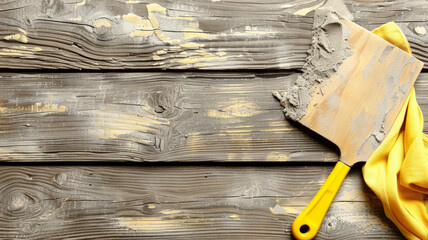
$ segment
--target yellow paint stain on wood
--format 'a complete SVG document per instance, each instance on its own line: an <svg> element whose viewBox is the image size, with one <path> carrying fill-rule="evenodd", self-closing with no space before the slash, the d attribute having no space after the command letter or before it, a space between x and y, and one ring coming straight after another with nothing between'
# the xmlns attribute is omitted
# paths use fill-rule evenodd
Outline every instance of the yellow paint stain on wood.
<svg viewBox="0 0 428 240"><path fill-rule="evenodd" d="M294 7L296 5L290 4L283 4L283 6L282 4L280 8L283 9Z"/></svg>
<svg viewBox="0 0 428 240"><path fill-rule="evenodd" d="M17 56L23 56L34 55L34 52L42 51L42 48L38 47L31 48L24 46L13 46L10 48L2 48L0 51L0 55Z"/></svg>
<svg viewBox="0 0 428 240"><path fill-rule="evenodd" d="M20 53L6 52L0 52L0 55L15 56L22 56L25 54Z"/></svg>
<svg viewBox="0 0 428 240"><path fill-rule="evenodd" d="M65 106L60 105L59 107L58 105L58 111L60 112L64 112L68 110Z"/></svg>
<svg viewBox="0 0 428 240"><path fill-rule="evenodd" d="M189 136L199 136L202 134L199 132L192 132L185 135Z"/></svg>
<svg viewBox="0 0 428 240"><path fill-rule="evenodd" d="M260 113L260 107L253 102L242 102L242 101L233 104L224 108L220 110L208 110L207 115L207 116L211 117L220 118L233 118L250 117L256 115Z"/></svg>
<svg viewBox="0 0 428 240"><path fill-rule="evenodd" d="M322 160L326 162L334 162L340 160L336 157L324 157Z"/></svg>
<svg viewBox="0 0 428 240"><path fill-rule="evenodd" d="M162 60L165 58L162 58L158 55L154 54L152 57L152 59L158 61L158 60Z"/></svg>
<svg viewBox="0 0 428 240"><path fill-rule="evenodd" d="M204 33L199 27L199 23L196 18L189 16L168 16L167 9L164 7L156 3L146 4L146 6L148 13L147 20L138 16L130 14L126 15L128 20L133 21L136 26L136 30L128 35L131 37L139 36L141 35L146 36L155 35L160 41L170 44L169 49L178 51L183 50L178 54L170 55L170 63L179 63L184 65L195 64L203 64L204 62L223 61L227 60L226 52L221 52L218 54L208 53L207 51L193 52L186 52L186 50L200 50L200 48L205 46L205 44L198 43L189 41L189 39L211 39L215 37L215 35ZM181 26L187 26L172 33L162 31L160 24L166 21L172 24L178 23ZM159 56L166 53L160 52L156 52L152 57L153 60L163 60L166 59ZM141 23L145 20L146 28L142 29L143 28L138 29L138 24Z"/></svg>
<svg viewBox="0 0 428 240"><path fill-rule="evenodd" d="M282 120L280 121L274 121L271 119L266 119L271 121L268 122L268 126L271 127L283 127L287 125L286 123L287 122Z"/></svg>
<svg viewBox="0 0 428 240"><path fill-rule="evenodd" d="M178 59L172 59L169 61L180 63L186 65L191 64L195 64L195 67L196 66L205 62L209 62L216 61L216 62L221 61L225 61L229 58L227 56L221 57L218 56L212 53L207 52L206 50L198 49L197 50L191 51L184 51L179 54L181 55L175 55L175 57L184 57L186 58Z"/></svg>
<svg viewBox="0 0 428 240"><path fill-rule="evenodd" d="M150 22L146 19L142 18L142 17L132 13L128 13L130 14L124 15L123 14L122 19L132 22L135 26L135 28L140 29L149 30L153 30L153 28Z"/></svg>
<svg viewBox="0 0 428 240"><path fill-rule="evenodd" d="M209 110L208 109L207 114L208 117L223 118L228 119L226 118L231 118L231 116L230 116L224 112L216 110Z"/></svg>
<svg viewBox="0 0 428 240"><path fill-rule="evenodd" d="M84 0L80 2L75 4L74 8L75 6L75 10L76 9L81 6L84 6L86 4L86 0Z"/></svg>
<svg viewBox="0 0 428 240"><path fill-rule="evenodd" d="M13 40L18 41L23 43L27 43L28 41L28 39L26 35L24 34L19 33L10 35L4 37L5 40Z"/></svg>
<svg viewBox="0 0 428 240"><path fill-rule="evenodd" d="M156 51L156 54L159 55L163 55L167 53L166 49L162 49L164 50L160 50Z"/></svg>
<svg viewBox="0 0 428 240"><path fill-rule="evenodd" d="M44 112L64 112L68 109L64 106L56 104L44 104L39 102L31 105L22 105L10 106L0 107L0 113L6 113L25 112L39 113Z"/></svg>
<svg viewBox="0 0 428 240"><path fill-rule="evenodd" d="M144 19L143 17L136 15L132 13L125 15L122 16L122 19L128 21L132 22L134 24L135 30L129 34L129 37L134 38L132 37L141 36L147 37L154 34L154 28L152 24L148 19Z"/></svg>
<svg viewBox="0 0 428 240"><path fill-rule="evenodd" d="M42 51L42 48L38 47L31 48L26 46L13 46L10 48L15 49L23 50L32 51Z"/></svg>
<svg viewBox="0 0 428 240"><path fill-rule="evenodd" d="M324 6L325 1L323 1L311 7L305 8L298 10L292 14L296 15L305 16L310 12L322 6L323 4Z"/></svg>
<svg viewBox="0 0 428 240"><path fill-rule="evenodd" d="M426 33L426 29L422 26L416 26L415 28L415 32L420 35L425 35Z"/></svg>
<svg viewBox="0 0 428 240"><path fill-rule="evenodd" d="M167 14L166 8L165 8L160 5L155 3L152 3L147 5L146 6L148 13L148 19L151 23L152 24L154 29L159 29L159 22L157 18L154 13L155 13L159 14L160 12L161 17L165 18L168 20L176 20L181 18L173 17L168 17L166 16Z"/></svg>
<svg viewBox="0 0 428 240"><path fill-rule="evenodd" d="M165 230L173 226L172 222L170 221L163 221L161 217L156 217L134 218L128 218L122 217L124 218L116 218L120 226L129 228L133 230L145 231L158 230Z"/></svg>
<svg viewBox="0 0 428 240"><path fill-rule="evenodd" d="M181 39L172 39L164 34L163 31L159 30L156 30L155 33L158 38L163 42L173 44L179 44L181 41Z"/></svg>
<svg viewBox="0 0 428 240"><path fill-rule="evenodd" d="M99 19L95 21L93 25L93 26L97 28L105 26L103 27L111 27L111 23L108 20L104 19Z"/></svg>
<svg viewBox="0 0 428 240"><path fill-rule="evenodd" d="M189 53L185 52L187 51L183 51L179 53L178 57L188 57Z"/></svg>
<svg viewBox="0 0 428 240"><path fill-rule="evenodd" d="M177 38L172 38L164 33L159 27L159 22L157 18L156 14L165 19L171 21L183 20L192 22L197 20L195 18L186 16L182 17L171 17L167 16L166 8L165 8L158 4L153 3L146 6L148 13L147 19L141 17L132 13L127 14L122 16L123 19L129 21L133 22L135 26L135 30L128 35L131 37L142 36L146 37L150 36L154 34L158 37L159 40L166 43L175 44L179 44L182 40Z"/></svg>
<svg viewBox="0 0 428 240"><path fill-rule="evenodd" d="M189 23L189 27L192 28L196 29L199 28L199 21L198 23L196 19L193 19L195 20Z"/></svg>
<svg viewBox="0 0 428 240"><path fill-rule="evenodd" d="M157 122L149 119L134 117L122 114L118 116L109 118L108 115L101 114L97 114L98 119L99 118L103 118L103 120L109 119L104 128L114 135L121 135L131 133L135 131L145 131L150 130L150 126L154 125L158 125L162 124ZM105 116L100 116L98 115L103 115ZM107 127L107 126L111 126L112 127Z"/></svg>
<svg viewBox="0 0 428 240"><path fill-rule="evenodd" d="M109 106L105 106L102 110L96 113L95 117L95 121L101 125L97 130L90 132L104 139L112 139L128 141L144 144L153 144L154 140L149 133L151 131L155 131L162 126L169 126L171 122L167 119L164 119L154 116L149 112L149 114L141 112L142 113L127 111L118 111L109 109Z"/></svg>
<svg viewBox="0 0 428 240"><path fill-rule="evenodd" d="M27 35L27 32L21 28L18 27L18 29L17 27L18 31L25 35Z"/></svg>
<svg viewBox="0 0 428 240"><path fill-rule="evenodd" d="M150 4L146 6L148 11L148 19L152 25L154 29L159 29L159 23L156 17L152 12L153 11L148 10L151 8L149 8L151 4Z"/></svg>
<svg viewBox="0 0 428 240"><path fill-rule="evenodd" d="M154 204L149 204L147 207L150 209L155 209L156 207L156 205Z"/></svg>
<svg viewBox="0 0 428 240"><path fill-rule="evenodd" d="M233 214L228 217L231 219L236 220L240 220L240 216L236 214Z"/></svg>
<svg viewBox="0 0 428 240"><path fill-rule="evenodd" d="M147 37L153 35L153 31L141 30L135 30L127 36L130 36L128 37L134 38L132 37L142 36Z"/></svg>
<svg viewBox="0 0 428 240"><path fill-rule="evenodd" d="M177 214L182 212L181 210L167 209L160 211L161 214L169 215L172 214Z"/></svg>
<svg viewBox="0 0 428 240"><path fill-rule="evenodd" d="M166 8L165 8L160 5L156 3L150 3L152 4L148 4L146 7L149 13L157 12L161 13L166 14Z"/></svg>
<svg viewBox="0 0 428 240"><path fill-rule="evenodd" d="M216 55L219 56L223 56L227 54L227 53L223 51L216 52Z"/></svg>
<svg viewBox="0 0 428 240"><path fill-rule="evenodd" d="M211 34L204 33L202 30L190 28L185 28L183 34L184 38L187 39L191 39L195 38L200 39L212 39L214 36Z"/></svg>
<svg viewBox="0 0 428 240"><path fill-rule="evenodd" d="M267 161L284 162L286 162L290 160L290 157L288 155L278 152L272 152L268 154L265 159Z"/></svg>
<svg viewBox="0 0 428 240"><path fill-rule="evenodd" d="M27 53L31 53L26 50L22 50L12 49L5 48L1 50L2 52L13 53L25 53L23 54Z"/></svg>
<svg viewBox="0 0 428 240"><path fill-rule="evenodd" d="M206 45L204 44L197 43L191 42L188 42L180 44L181 47L189 49L200 49L198 48L203 47Z"/></svg>

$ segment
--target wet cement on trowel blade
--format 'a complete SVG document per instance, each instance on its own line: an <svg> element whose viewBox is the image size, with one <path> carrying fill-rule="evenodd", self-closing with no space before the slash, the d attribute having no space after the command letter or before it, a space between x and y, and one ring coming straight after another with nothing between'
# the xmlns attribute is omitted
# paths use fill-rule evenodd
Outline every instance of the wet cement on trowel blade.
<svg viewBox="0 0 428 240"><path fill-rule="evenodd" d="M348 27L340 22L341 16L336 12L329 8L322 7L315 10L314 15L314 21L312 31L312 41L310 50L304 66L302 75L298 77L293 86L289 87L286 92L273 91L273 95L280 100L281 104L284 108L285 116L290 119L297 121L304 117L315 89L320 89L321 94L323 94L322 88L326 83L325 81L336 72L339 66L345 58L352 55L349 43L346 41L350 35Z"/></svg>
<svg viewBox="0 0 428 240"><path fill-rule="evenodd" d="M387 72L391 74L390 75L385 83L385 95L384 100L378 103L377 106L378 113L374 121L374 128L371 134L360 146L357 151L357 156L360 156L364 154L369 150L374 151L381 143L390 129L390 125L388 129L385 129L385 123L388 117L391 112L395 107L398 102L402 103L405 99L411 85L405 84L400 83L400 79L402 68L398 67L402 58L403 52L398 50L398 55L393 62L389 64ZM379 61L383 61L388 54L393 50L393 46L387 46L381 54ZM412 64L415 60L414 58L410 58L405 62L404 66L405 68L408 64ZM413 70L409 78L413 80L415 72ZM375 69L371 69L371 71L375 71Z"/></svg>

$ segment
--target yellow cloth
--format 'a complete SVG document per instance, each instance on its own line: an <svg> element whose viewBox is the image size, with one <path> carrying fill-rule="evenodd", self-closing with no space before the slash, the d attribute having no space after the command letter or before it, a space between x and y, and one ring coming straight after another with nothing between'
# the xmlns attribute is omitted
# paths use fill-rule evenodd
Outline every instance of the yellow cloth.
<svg viewBox="0 0 428 240"><path fill-rule="evenodd" d="M428 217L427 213L428 207L428 139L427 135L423 134L423 116L416 100L414 88L413 88L398 116L391 130L382 143L367 162L363 168L364 179L367 184L381 200L387 217L392 220L407 239L428 239ZM398 27L393 23L388 23L372 31L374 33L409 53L411 53L407 40Z"/></svg>

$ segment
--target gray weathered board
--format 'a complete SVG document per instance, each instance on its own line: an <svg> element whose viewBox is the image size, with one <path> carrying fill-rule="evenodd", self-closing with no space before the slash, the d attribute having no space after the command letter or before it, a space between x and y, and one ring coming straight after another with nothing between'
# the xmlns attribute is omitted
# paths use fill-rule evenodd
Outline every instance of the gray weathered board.
<svg viewBox="0 0 428 240"><path fill-rule="evenodd" d="M298 74L276 73L249 73L189 72L178 73L164 72L135 73L50 73L38 74L0 73L0 161L208 161L337 161L338 155L329 145L309 132L285 120L281 106L271 93L292 83ZM424 113L428 114L428 74L424 73L420 75L416 83L417 97Z"/></svg>
<svg viewBox="0 0 428 240"><path fill-rule="evenodd" d="M86 239L90 238L141 239L289 239L291 222L310 200L332 169L330 164L288 163L266 163L271 162L336 162L338 157L333 146L307 131L284 120L279 103L271 96L271 92L283 88L294 80L305 59L311 36L311 10L324 4L322 0L261 1L219 0L154 1L136 0L0 0L0 68L4 69L0 74L0 232L0 239ZM318 239L402 239L399 231L383 214L381 203L364 184L359 166L350 173L331 208L318 235ZM428 63L427 1L345 1L346 7L359 25L372 29L388 21L396 21L408 37L415 56ZM182 69L239 70L235 72L109 72L63 73L61 69ZM423 73L416 83L417 96L423 112L428 113L428 73ZM223 161L228 163L183 163L181 162ZM159 163L129 163L129 161L150 161ZM69 162L55 166L53 161ZM37 69L31 73L20 69ZM328 0L343 6L339 0ZM264 71L247 72L250 68ZM128 163L110 163L123 160ZM33 163L8 163L4 161ZM46 69L58 69L49 73Z"/></svg>
<svg viewBox="0 0 428 240"><path fill-rule="evenodd" d="M59 69L184 69L293 69L302 67L309 46L311 35L312 18L308 12L324 4L326 0L261 1L217 0L163 0L157 1L133 0L11 0L0 2L0 65L4 68ZM370 30L388 21L396 21L403 29L408 37L415 56L426 63L428 62L428 50L427 17L428 5L426 0L372 1L329 0L333 6L348 9L357 23Z"/></svg>
<svg viewBox="0 0 428 240"><path fill-rule="evenodd" d="M1 166L0 171L0 239L129 239L140 239L144 237L148 239L287 239L292 238L290 228L292 221L305 206L321 185L331 170L333 166L291 166L279 165L267 167L261 166L198 166L190 165L173 167L164 165L152 166ZM353 169L340 190L328 213L318 234L318 239L402 239L401 235L393 224L384 216L381 203L362 181L361 168Z"/></svg>

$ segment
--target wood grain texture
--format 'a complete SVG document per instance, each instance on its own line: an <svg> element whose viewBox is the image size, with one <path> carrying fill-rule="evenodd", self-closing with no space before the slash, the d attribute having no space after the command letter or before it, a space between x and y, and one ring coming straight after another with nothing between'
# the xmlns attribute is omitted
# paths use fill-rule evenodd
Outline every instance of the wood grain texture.
<svg viewBox="0 0 428 240"><path fill-rule="evenodd" d="M0 239L85 239L106 237L116 239L130 238L169 239L291 239L290 228L292 221L305 206L318 189L331 170L332 166L288 166L280 165L268 167L258 166L135 166L114 166L1 166L0 171ZM345 181L337 197L324 220L317 239L401 239L402 237L396 228L384 215L381 203L363 183L360 168L356 168Z"/></svg>
<svg viewBox="0 0 428 240"><path fill-rule="evenodd" d="M262 1L251 0L244 2L236 0L228 1L203 1L199 0L183 1L101 0L43 0L25 1L13 0L0 3L0 64L2 68L31 69L201 69L297 69L302 67L310 44L312 20L311 14L304 16L312 10L323 5L326 0ZM370 30L389 21L395 21L401 24L408 34L415 56L427 63L428 35L423 32L428 28L426 14L428 7L425 0L407 1L350 1L330 0L333 4L349 10L355 21Z"/></svg>
<svg viewBox="0 0 428 240"><path fill-rule="evenodd" d="M270 94L275 90L285 89L297 78L297 74L278 73L224 73L200 72L174 73L170 72L154 73L53 73L36 74L2 73L0 84L0 161L266 161L297 161L334 162L338 160L337 150L323 139L303 128L285 120L280 103ZM422 73L416 82L417 97L423 113L428 113L428 73Z"/></svg>

